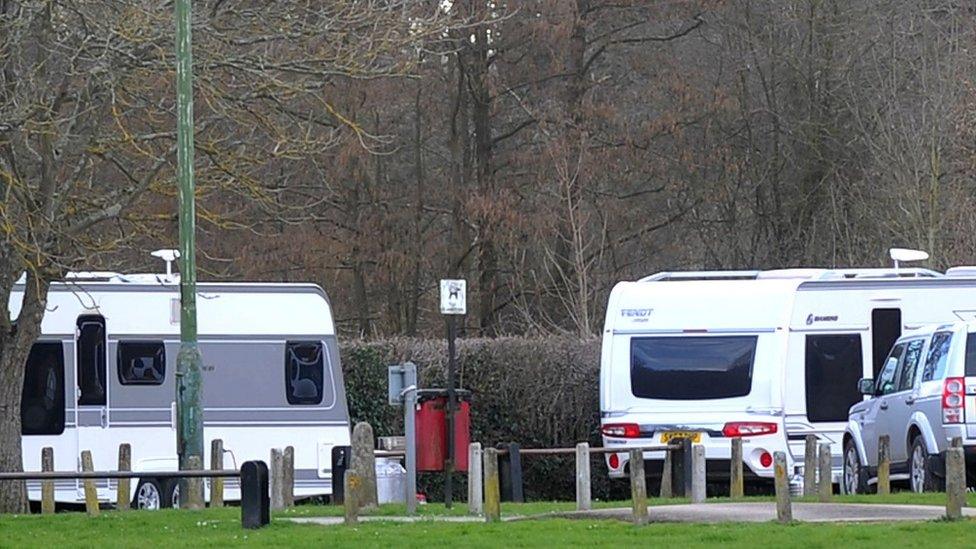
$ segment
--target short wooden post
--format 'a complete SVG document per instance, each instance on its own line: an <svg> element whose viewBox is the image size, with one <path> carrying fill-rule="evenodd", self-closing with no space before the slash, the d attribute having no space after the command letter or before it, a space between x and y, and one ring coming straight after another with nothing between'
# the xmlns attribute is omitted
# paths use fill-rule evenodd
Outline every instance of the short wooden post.
<svg viewBox="0 0 976 549"><path fill-rule="evenodd" d="M659 494L661 498L669 498L673 497L672 466L672 452L668 449L664 454L664 460L662 468L662 472L660 494Z"/></svg>
<svg viewBox="0 0 976 549"><path fill-rule="evenodd" d="M129 510L131 501L130 478L120 478L117 483L116 494L116 510ZM118 458L118 471L131 471L131 446L127 442L119 445Z"/></svg>
<svg viewBox="0 0 976 549"><path fill-rule="evenodd" d="M744 497L743 459L743 449L741 437L736 437L731 440L731 445L730 498L735 499Z"/></svg>
<svg viewBox="0 0 976 549"><path fill-rule="evenodd" d="M629 453L629 464L631 491L632 509L632 517L634 524L641 525L648 523L648 515L645 472L644 466L643 451L640 449L631 449Z"/></svg>
<svg viewBox="0 0 976 549"><path fill-rule="evenodd" d="M224 503L224 478L211 478L210 503L210 507L223 507ZM223 446L222 439L213 439L211 445L211 470L223 470Z"/></svg>
<svg viewBox="0 0 976 549"><path fill-rule="evenodd" d="M272 511L280 510L284 507L283 478L284 459L282 450L278 448L272 448L270 451L270 471L269 475L270 485L270 502Z"/></svg>
<svg viewBox="0 0 976 549"><path fill-rule="evenodd" d="M781 523L788 523L792 521L792 514L790 494L787 472L787 462L785 452L774 452L774 459L775 492L776 498L777 520Z"/></svg>
<svg viewBox="0 0 976 549"><path fill-rule="evenodd" d="M804 472L803 479L804 481L803 490L803 496L811 496L816 493L817 457L817 436L809 433L805 438Z"/></svg>
<svg viewBox="0 0 976 549"><path fill-rule="evenodd" d="M878 458L877 481L877 495L890 495L890 439L889 435L881 435L878 441Z"/></svg>
<svg viewBox="0 0 976 549"><path fill-rule="evenodd" d="M486 522L495 522L500 521L500 487L498 465L498 451L494 448L486 448L483 452L484 487L484 512Z"/></svg>
<svg viewBox="0 0 976 549"><path fill-rule="evenodd" d="M483 511L483 474L482 467L483 461L481 444L477 442L469 443L468 454L468 506L469 514L476 515L480 515Z"/></svg>
<svg viewBox="0 0 976 549"><path fill-rule="evenodd" d="M51 514L55 513L55 491L54 480L42 480L42 493L41 508L42 514ZM47 472L54 471L53 447L44 447L42 450L42 471Z"/></svg>
<svg viewBox="0 0 976 549"><path fill-rule="evenodd" d="M358 501L363 489L364 480L355 469L346 469L343 480L344 490L344 498L343 502L344 508L344 521L346 525L356 525L358 522L358 515L360 506Z"/></svg>
<svg viewBox="0 0 976 549"><path fill-rule="evenodd" d="M693 445L692 456L692 484L691 503L703 503L706 498L706 465L705 450L704 446L700 444Z"/></svg>
<svg viewBox="0 0 976 549"><path fill-rule="evenodd" d="M83 480L86 510L88 515L94 517L99 515L99 506L96 487L95 483L95 479L87 478ZM81 452L82 464L82 470L86 472L94 472L92 456L90 450L85 450Z"/></svg>
<svg viewBox="0 0 976 549"><path fill-rule="evenodd" d="M947 494L946 507L946 517L950 520L957 520L962 518L962 508L965 504L966 490L966 477L964 452L963 448L954 446L946 449L946 490Z"/></svg>
<svg viewBox="0 0 976 549"><path fill-rule="evenodd" d="M284 449L283 458L282 493L283 507L294 507L294 446L288 446Z"/></svg>
<svg viewBox="0 0 976 549"><path fill-rule="evenodd" d="M590 454L589 445L587 442L577 443L576 450L576 508L580 511L591 510L591 485Z"/></svg>
<svg viewBox="0 0 976 549"><path fill-rule="evenodd" d="M821 443L819 446L819 475L818 498L820 502L829 502L833 494L832 483L832 464L831 447L830 443Z"/></svg>
<svg viewBox="0 0 976 549"><path fill-rule="evenodd" d="M184 479L185 491L181 491L180 498L180 505L182 509L199 510L205 508L203 484L203 478L199 477L190 477ZM198 471L203 470L202 457L194 455L187 458L187 465L190 470Z"/></svg>

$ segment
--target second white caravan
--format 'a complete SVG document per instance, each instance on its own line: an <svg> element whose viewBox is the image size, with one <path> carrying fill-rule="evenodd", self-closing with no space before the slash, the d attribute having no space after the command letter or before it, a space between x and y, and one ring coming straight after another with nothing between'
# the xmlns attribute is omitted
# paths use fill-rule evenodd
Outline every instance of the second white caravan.
<svg viewBox="0 0 976 549"><path fill-rule="evenodd" d="M601 420L604 445L622 451L606 455L611 477L625 476L629 470L627 447L653 445L687 435L705 447L709 480L728 479L731 439L742 436L746 480L755 483L773 478L773 453L784 451L795 483L802 468L805 439L809 433L830 444L834 458L834 482L839 481L843 435L850 407L863 398L856 385L861 377L875 378L893 342L905 331L929 324L976 318L976 279L972 268L955 268L943 273L922 269L806 269L659 273L638 281L617 283L610 296L603 338L600 385ZM645 471L652 481L660 478L664 453L645 452Z"/></svg>

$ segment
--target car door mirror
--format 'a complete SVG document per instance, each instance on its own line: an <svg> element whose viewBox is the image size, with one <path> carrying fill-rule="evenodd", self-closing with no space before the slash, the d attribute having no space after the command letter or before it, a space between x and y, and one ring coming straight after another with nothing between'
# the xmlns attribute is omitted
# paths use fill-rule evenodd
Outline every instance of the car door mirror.
<svg viewBox="0 0 976 549"><path fill-rule="evenodd" d="M858 389L861 394L870 396L874 395L875 389L875 384L873 379L869 378L863 378L858 381Z"/></svg>

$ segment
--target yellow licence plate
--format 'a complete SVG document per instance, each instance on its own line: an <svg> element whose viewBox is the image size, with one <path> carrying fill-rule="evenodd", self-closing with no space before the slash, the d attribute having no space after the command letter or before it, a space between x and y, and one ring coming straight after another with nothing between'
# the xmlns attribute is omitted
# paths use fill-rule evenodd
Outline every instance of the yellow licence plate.
<svg viewBox="0 0 976 549"><path fill-rule="evenodd" d="M660 439L662 443L668 443L675 439L686 438L691 439L692 443L700 443L701 432L677 431L663 432Z"/></svg>

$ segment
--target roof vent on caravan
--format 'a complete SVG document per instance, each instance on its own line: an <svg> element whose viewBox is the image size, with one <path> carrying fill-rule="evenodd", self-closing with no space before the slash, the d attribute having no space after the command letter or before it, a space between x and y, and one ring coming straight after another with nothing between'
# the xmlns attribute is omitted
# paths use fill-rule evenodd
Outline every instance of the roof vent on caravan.
<svg viewBox="0 0 976 549"><path fill-rule="evenodd" d="M109 271L78 271L74 272L69 272L65 274L65 280L103 281L118 279L122 276L118 273Z"/></svg>

